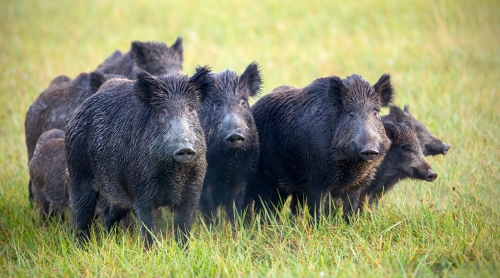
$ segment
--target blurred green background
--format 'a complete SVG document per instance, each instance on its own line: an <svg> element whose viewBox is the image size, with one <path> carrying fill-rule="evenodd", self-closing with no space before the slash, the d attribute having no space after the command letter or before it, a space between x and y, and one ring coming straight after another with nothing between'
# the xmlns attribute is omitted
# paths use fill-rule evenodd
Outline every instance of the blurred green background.
<svg viewBox="0 0 500 278"><path fill-rule="evenodd" d="M435 134L454 146L446 157L433 157L428 160L440 177L433 183L405 181L383 200L386 209L379 212L379 217L353 227L335 226L354 233L377 225L397 215L411 221L429 216L435 225L421 225L414 249L404 250L405 242L395 250L359 250L359 256L342 256L353 250L353 241L338 235L335 244L323 237L308 239L303 252L325 246L325 260L311 262L291 253L272 251L264 262L254 262L252 256L195 249L198 243L194 239L193 250L206 252L206 259L216 266L204 268L186 256L177 264L166 263L170 269L189 269L187 276L318 275L322 272L331 275L444 275L490 275L497 272L499 260L500 154L500 2L492 0L462 1L367 1L220 1L212 0L192 1L59 1L1 0L0 8L0 276L66 275L131 275L149 271L126 272L127 265L102 272L85 272L85 262L100 270L103 266L96 261L78 262L60 254L60 245L50 243L50 230L39 230L36 212L30 208L27 197L27 158L24 137L24 118L29 106L56 76L63 74L74 77L81 72L91 72L115 50L129 51L131 41L162 41L170 45L180 36L184 46L184 74L192 74L196 65L210 65L215 72L230 68L240 74L252 60L260 64L264 79L263 93L267 93L279 85L305 86L318 77L333 75L343 77L358 72L373 85L383 73L391 73L396 92L395 105L410 104L411 112ZM412 260L412 250L429 254L421 260ZM255 242L248 239L239 243L247 251ZM58 272L50 272L59 259L65 262ZM231 234L221 240L231 242ZM387 247L394 243L392 238L386 242ZM173 257L183 256L171 250ZM53 251L58 259L49 259Z"/></svg>

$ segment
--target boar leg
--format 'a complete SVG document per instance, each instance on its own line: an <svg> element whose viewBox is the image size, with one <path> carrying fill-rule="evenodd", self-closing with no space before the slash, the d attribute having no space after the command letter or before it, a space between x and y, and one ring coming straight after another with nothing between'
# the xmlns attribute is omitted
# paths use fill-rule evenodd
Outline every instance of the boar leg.
<svg viewBox="0 0 500 278"><path fill-rule="evenodd" d="M296 216L297 215L298 215L300 209L303 208L305 202L304 197L305 197L304 194L296 193L294 194L292 194L292 200L291 198L290 208L292 215Z"/></svg>
<svg viewBox="0 0 500 278"><path fill-rule="evenodd" d="M242 217L245 206L246 194L246 189L247 183L242 174L237 176L239 177L233 178L233 182L231 182L231 186L232 190L230 198L229 203L226 203L226 209L228 217L233 223L236 221L236 215Z"/></svg>
<svg viewBox="0 0 500 278"><path fill-rule="evenodd" d="M148 250L152 247L153 243L153 237L156 233L156 227L152 205L150 201L138 201L134 206L134 211L138 220L138 223L140 227L140 231L141 235L144 239L145 249Z"/></svg>
<svg viewBox="0 0 500 278"><path fill-rule="evenodd" d="M213 189L213 188L210 182L206 182L203 187L203 193L202 193L200 202L202 209L202 213L206 223L208 224L212 218L216 216L216 207L214 202Z"/></svg>
<svg viewBox="0 0 500 278"><path fill-rule="evenodd" d="M91 221L94 215L95 210L98 196L98 192L93 189L91 180L84 180L82 181L72 181L71 194L71 199L72 215L75 222L76 232L77 230L77 237L80 244L88 240L90 235L90 227Z"/></svg>
<svg viewBox="0 0 500 278"><path fill-rule="evenodd" d="M349 224L351 219L358 210L360 202L361 193L361 189L359 189L349 193L345 193L343 197L343 217L346 223Z"/></svg>
<svg viewBox="0 0 500 278"><path fill-rule="evenodd" d="M184 193L182 197L182 202L174 206L174 228L175 232L176 240L181 247L186 247L187 241L191 227L199 208L200 200L200 193L202 190L205 171L198 171L198 170L193 173L192 177L186 184L185 188L189 188L191 190L184 190Z"/></svg>
<svg viewBox="0 0 500 278"><path fill-rule="evenodd" d="M310 214L312 215L314 220L318 221L323 213L324 209L324 205L326 198L329 194L327 192L319 191L312 191L314 192L309 192L307 195L307 200L306 200L309 210Z"/></svg>

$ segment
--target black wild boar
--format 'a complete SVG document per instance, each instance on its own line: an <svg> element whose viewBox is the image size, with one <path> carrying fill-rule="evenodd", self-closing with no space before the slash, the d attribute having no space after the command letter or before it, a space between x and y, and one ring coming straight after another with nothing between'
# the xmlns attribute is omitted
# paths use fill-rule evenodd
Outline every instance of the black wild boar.
<svg viewBox="0 0 500 278"><path fill-rule="evenodd" d="M240 77L235 72L227 70L213 75L215 81L212 91L203 103L200 109L200 121L206 135L208 168L204 183L200 204L202 212L206 220L215 215L217 206L222 205L225 209L230 220L234 222L235 216L233 204L240 215L244 208L246 188L249 179L255 171L259 150L259 144L257 130L249 106L248 99L255 96L259 93L262 80L257 63L251 63Z"/></svg>
<svg viewBox="0 0 500 278"><path fill-rule="evenodd" d="M30 161L29 166L30 178L32 183L33 195L35 203L38 208L42 224L46 221L47 217L58 217L64 221L64 212L68 205L68 189L67 184L69 180L66 169L66 161L64 139L64 131L57 129L51 129L41 135L36 146L33 157Z"/></svg>
<svg viewBox="0 0 500 278"><path fill-rule="evenodd" d="M211 89L213 80L207 67L197 69L196 73L190 78L179 74L173 74L156 77L142 71L137 74L136 81L116 79L107 82L100 88L99 93L87 99L73 116L68 126L66 140L66 151L71 182L70 201L78 238L81 243L88 238L90 225L94 214L98 197L103 196L114 206L127 210L133 210L139 222L147 248L152 245L152 234L156 229L153 210L167 205L173 209L177 241L184 242L197 212L206 169L206 148L203 130L200 125L197 113L200 103Z"/></svg>
<svg viewBox="0 0 500 278"><path fill-rule="evenodd" d="M354 212L358 210L362 211L365 205L377 204L383 193L386 193L394 187L399 181L410 178L413 179L425 180L432 183L438 176L432 169L425 158L418 140L416 133L410 123L396 123L386 118L383 121L386 133L391 141L391 145L381 164L377 167L377 171L374 180L366 187L360 189L359 199L347 199L345 195L343 201L344 211ZM368 204L364 203L368 200ZM359 205L359 207L353 207Z"/></svg>
<svg viewBox="0 0 500 278"><path fill-rule="evenodd" d="M291 194L304 195L307 199L307 203L316 218L321 214L324 201L330 193L334 199L357 190L371 181L390 144L379 116L379 111L382 106L388 106L394 96L389 75L384 74L373 87L359 75L352 75L343 80L335 76L317 79L303 89L279 90L265 96L251 107L259 135L260 153L257 172L249 187L248 194L256 201L255 212L261 210L259 198L270 208L280 206L280 197L283 201Z"/></svg>
<svg viewBox="0 0 500 278"><path fill-rule="evenodd" d="M370 183L364 190L360 191L359 197L354 194L350 198L344 197L344 211L356 211L353 205L359 205L359 210L363 209L365 205L366 197L368 197L369 205L373 203L377 203L381 197L383 191L387 192L393 188L397 182L408 178L425 180L431 182L437 177L423 156L426 155L436 155L440 153L445 154L451 146L447 145L430 133L424 125L410 114L408 106L406 104L404 111L396 106L390 106L390 114L383 116L382 119L386 132L392 143L382 163L377 168L375 180ZM297 208L301 202L301 198L293 197L291 207L294 214L297 212ZM329 203L330 207L338 207L338 204ZM411 152L404 152L403 147L410 151ZM422 152L418 149L427 150Z"/></svg>
<svg viewBox="0 0 500 278"><path fill-rule="evenodd" d="M51 129L60 129L64 131L72 115L83 102L97 91L102 83L109 79L122 77L117 75L104 75L98 72L91 73L82 73L73 80L63 74L52 81L48 88L43 91L33 103L30 107L26 115L25 124L25 134L28 157L28 162L31 160L39 137L42 133ZM31 201L33 196L30 184L29 187L29 196Z"/></svg>
<svg viewBox="0 0 500 278"><path fill-rule="evenodd" d="M430 155L432 156L440 154L445 155L452 146L445 143L434 135L419 121L412 115L410 114L408 105L405 105L403 110L396 106L390 106L390 114L383 116L382 119L386 119L387 118L394 122L406 122L410 123L414 130L416 134L422 148L424 156L428 156Z"/></svg>
<svg viewBox="0 0 500 278"><path fill-rule="evenodd" d="M149 74L157 76L165 74L178 73L182 70L183 54L182 40L179 36L176 41L170 48L165 43L157 42L140 42L136 41L132 42L130 51L124 54L121 51L117 50L100 65L98 66L97 70L106 73L123 75L131 79L135 78L135 75L138 70L142 70L148 72Z"/></svg>

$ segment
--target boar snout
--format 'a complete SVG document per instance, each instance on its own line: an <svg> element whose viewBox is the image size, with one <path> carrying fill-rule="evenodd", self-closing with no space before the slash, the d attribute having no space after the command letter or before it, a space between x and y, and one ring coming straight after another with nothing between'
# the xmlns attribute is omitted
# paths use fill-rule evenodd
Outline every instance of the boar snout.
<svg viewBox="0 0 500 278"><path fill-rule="evenodd" d="M364 148L360 153L361 159L362 157L365 161L370 162L374 160L378 157L379 153L379 151L374 148Z"/></svg>
<svg viewBox="0 0 500 278"><path fill-rule="evenodd" d="M442 154L445 155L446 155L448 151L452 146L444 143L444 146Z"/></svg>
<svg viewBox="0 0 500 278"><path fill-rule="evenodd" d="M231 134L225 138L226 144L231 148L238 148L242 146L243 145L246 138L240 133L233 133Z"/></svg>
<svg viewBox="0 0 500 278"><path fill-rule="evenodd" d="M191 148L183 148L179 149L174 152L174 156L175 160L181 163L187 163L191 162L196 158L197 154L197 152Z"/></svg>
<svg viewBox="0 0 500 278"><path fill-rule="evenodd" d="M432 182L437 178L438 174L436 173L431 169L429 169L427 173L426 181L428 182Z"/></svg>

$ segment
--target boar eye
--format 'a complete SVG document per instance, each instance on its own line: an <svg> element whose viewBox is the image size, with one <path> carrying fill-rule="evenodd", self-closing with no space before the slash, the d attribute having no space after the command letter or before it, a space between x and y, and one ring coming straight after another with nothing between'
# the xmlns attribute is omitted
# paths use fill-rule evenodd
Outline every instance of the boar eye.
<svg viewBox="0 0 500 278"><path fill-rule="evenodd" d="M193 114L195 111L196 110L192 107L188 107L188 112L189 114Z"/></svg>
<svg viewBox="0 0 500 278"><path fill-rule="evenodd" d="M240 104L240 106L245 107L247 107L247 104L245 100L243 99L241 99Z"/></svg>
<svg viewBox="0 0 500 278"><path fill-rule="evenodd" d="M402 148L405 152L411 152L412 151L410 146L408 145L403 145Z"/></svg>
<svg viewBox="0 0 500 278"><path fill-rule="evenodd" d="M379 113L380 111L376 109L374 111L374 116L377 117L379 116Z"/></svg>
<svg viewBox="0 0 500 278"><path fill-rule="evenodd" d="M220 108L221 107L221 103L222 102L218 101L214 103L214 109Z"/></svg>
<svg viewBox="0 0 500 278"><path fill-rule="evenodd" d="M354 113L352 112L350 112L349 115L351 118L354 118Z"/></svg>

